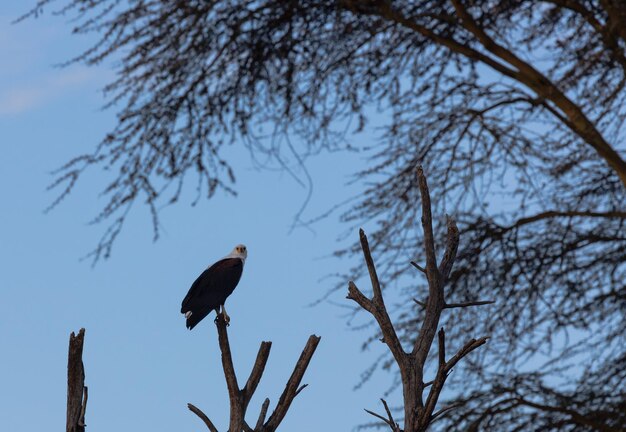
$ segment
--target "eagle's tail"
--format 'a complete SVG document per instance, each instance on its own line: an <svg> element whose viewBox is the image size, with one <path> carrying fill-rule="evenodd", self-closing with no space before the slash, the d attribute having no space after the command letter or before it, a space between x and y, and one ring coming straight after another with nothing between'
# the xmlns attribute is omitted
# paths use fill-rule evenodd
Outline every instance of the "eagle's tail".
<svg viewBox="0 0 626 432"><path fill-rule="evenodd" d="M203 319L209 314L211 310L210 309L206 311L188 311L185 313L186 321L186 327L191 330Z"/></svg>

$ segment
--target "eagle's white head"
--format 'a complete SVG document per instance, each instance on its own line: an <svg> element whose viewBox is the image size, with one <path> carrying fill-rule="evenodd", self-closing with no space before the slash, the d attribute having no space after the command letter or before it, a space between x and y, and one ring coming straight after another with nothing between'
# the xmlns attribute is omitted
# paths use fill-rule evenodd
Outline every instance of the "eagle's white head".
<svg viewBox="0 0 626 432"><path fill-rule="evenodd" d="M243 259L244 263L247 257L247 250L246 246L242 244L239 244L235 246L235 247L232 251L228 256L232 258L238 258Z"/></svg>

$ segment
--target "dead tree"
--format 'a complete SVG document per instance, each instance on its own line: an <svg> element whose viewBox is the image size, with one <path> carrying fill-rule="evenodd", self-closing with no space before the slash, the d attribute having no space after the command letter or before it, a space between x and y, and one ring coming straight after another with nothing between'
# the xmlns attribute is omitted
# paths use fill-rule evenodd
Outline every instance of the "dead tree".
<svg viewBox="0 0 626 432"><path fill-rule="evenodd" d="M69 342L68 365L68 380L67 405L66 432L85 432L85 417L88 395L88 389L84 384L85 378L84 367L82 357L85 329L81 328L77 336L74 332L71 333Z"/></svg>
<svg viewBox="0 0 626 432"><path fill-rule="evenodd" d="M411 351L405 351L397 335L386 308L381 287L365 233L360 229L360 240L374 295L371 299L364 295L351 280L349 284L348 299L354 300L362 308L369 312L376 320L383 336L382 340L388 347L400 371L403 391L404 411L404 429L395 421L385 400L381 399L386 412L386 417L366 409L366 412L382 420L395 432L418 432L425 431L434 419L452 407L447 407L435 412L436 405L448 375L457 362L477 348L486 343L487 337L476 339L470 338L460 350L450 358L446 360L445 332L442 326L438 333L438 366L435 378L429 381L425 380L424 373L428 355L436 333L443 309L476 306L494 302L486 301L466 303L446 303L444 289L454 263L459 242L459 233L453 217L447 217L447 235L445 251L441 263L437 263L432 223L430 196L426 179L421 166L417 170L418 183L422 204L422 223L426 261L425 268L414 262L410 263L426 276L429 289L428 297L425 302L413 300L425 309L425 317ZM424 401L424 392L427 387L431 388Z"/></svg>
<svg viewBox="0 0 626 432"><path fill-rule="evenodd" d="M247 408L262 377L269 355L271 347L271 342L265 341L261 343L253 368L244 387L240 389L234 368L227 330L227 324L219 314L215 321L217 329L223 369L229 394L230 408L229 432L274 432L283 420L293 400L308 384L299 385L319 342L320 337L314 335L310 336L282 393L277 404L272 413L266 421L266 417L270 403L269 399L265 398L255 424L251 427L245 420ZM211 432L219 432L211 420L197 407L189 403L188 408L200 418Z"/></svg>

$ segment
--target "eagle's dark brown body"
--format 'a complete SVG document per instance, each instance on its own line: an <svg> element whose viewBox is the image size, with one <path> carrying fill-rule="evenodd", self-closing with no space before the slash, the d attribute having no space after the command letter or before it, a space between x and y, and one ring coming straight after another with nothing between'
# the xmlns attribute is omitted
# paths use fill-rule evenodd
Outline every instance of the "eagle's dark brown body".
<svg viewBox="0 0 626 432"><path fill-rule="evenodd" d="M243 269L243 259L236 257L234 258L225 258L215 263L201 274L192 285L184 299L181 306L181 313L185 314L191 312L186 321L187 328L192 329L213 310L219 313L220 306L223 306L228 296L233 292L241 277Z"/></svg>

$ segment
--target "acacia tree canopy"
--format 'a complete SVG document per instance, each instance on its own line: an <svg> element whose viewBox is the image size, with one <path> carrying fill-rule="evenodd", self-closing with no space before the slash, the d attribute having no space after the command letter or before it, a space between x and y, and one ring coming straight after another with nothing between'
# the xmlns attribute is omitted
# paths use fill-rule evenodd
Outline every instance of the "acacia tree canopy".
<svg viewBox="0 0 626 432"><path fill-rule="evenodd" d="M109 225L93 256L106 258L132 204L143 199L152 211L156 236L157 203L177 202L186 177L196 175L198 194L235 193L233 168L222 155L224 143L235 142L279 160L285 149L280 137L298 136L300 156L353 146L346 124L356 125L356 131L368 131L368 108L376 107L388 114L368 169L354 175L370 183L355 204L344 212L341 219L350 224L374 221L378 229L370 235L370 246L386 281L408 272L408 258L420 263L420 231L415 225L419 200L415 166L423 164L434 196L449 198L435 203L434 212L454 212L463 239L446 296L461 301L494 298L498 307L449 315L457 323L447 340L461 345L468 328L497 340L468 366L481 371L482 380L464 384L458 396L459 408L440 418L438 424L496 430L502 417L513 427L541 416L545 430L615 429L624 426L625 369L626 247L626 169L623 127L626 110L626 4L619 0L392 1L388 0L215 1L187 0L41 0L25 18L54 3L61 13L76 16L74 33L97 33L101 40L72 61L95 65L113 57L119 60L116 79L106 87L110 103L118 113L118 124L95 149L66 163L54 184L65 198L85 168L101 166L115 173L104 191L110 200L95 220ZM411 344L422 311L411 299L425 292L419 278L405 293L407 301L400 309L399 338ZM523 368L525 360L546 360L530 375ZM498 409L494 396L514 398ZM337 255L359 252L356 244ZM272 125L272 133L262 133L260 125Z"/></svg>

